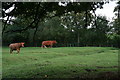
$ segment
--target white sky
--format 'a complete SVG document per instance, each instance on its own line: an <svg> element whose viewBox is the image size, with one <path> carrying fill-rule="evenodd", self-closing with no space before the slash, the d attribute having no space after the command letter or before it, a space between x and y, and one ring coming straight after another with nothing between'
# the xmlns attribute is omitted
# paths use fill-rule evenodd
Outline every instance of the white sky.
<svg viewBox="0 0 120 80"><path fill-rule="evenodd" d="M13 6L5 11L5 13L9 13L10 12L14 9L15 5L14 3Z"/></svg>
<svg viewBox="0 0 120 80"><path fill-rule="evenodd" d="M115 13L113 13L115 6L117 6L116 2L118 1L112 1L109 3L107 3L103 5L103 9L97 9L96 12L97 17L98 15L102 15L107 17L107 20L112 21L112 18L115 17Z"/></svg>
<svg viewBox="0 0 120 80"><path fill-rule="evenodd" d="M95 13L96 13L97 16L100 15L106 16L109 21L112 21L112 18L115 17L115 13L113 13L113 11L115 7L117 4L116 5L117 0L113 1L109 1L111 2L103 5L103 9L97 9ZM11 12L14 8L15 5L14 4L13 6L4 12L8 13ZM59 5L63 5L61 4L59 3ZM7 18L6 16L5 21Z"/></svg>

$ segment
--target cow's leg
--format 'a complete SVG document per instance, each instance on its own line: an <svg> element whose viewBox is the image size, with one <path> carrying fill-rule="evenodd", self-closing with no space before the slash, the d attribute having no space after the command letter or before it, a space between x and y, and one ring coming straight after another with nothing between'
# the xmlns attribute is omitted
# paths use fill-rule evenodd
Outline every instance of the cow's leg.
<svg viewBox="0 0 120 80"><path fill-rule="evenodd" d="M41 48L44 48L44 45L42 45Z"/></svg>
<svg viewBox="0 0 120 80"><path fill-rule="evenodd" d="M46 48L47 48L45 45L43 46Z"/></svg>
<svg viewBox="0 0 120 80"><path fill-rule="evenodd" d="M47 46L43 45L40 47L44 48Z"/></svg>
<svg viewBox="0 0 120 80"><path fill-rule="evenodd" d="M21 52L20 51L20 49L17 49L17 53Z"/></svg>
<svg viewBox="0 0 120 80"><path fill-rule="evenodd" d="M10 48L10 55L13 51L12 48L11 50Z"/></svg>
<svg viewBox="0 0 120 80"><path fill-rule="evenodd" d="M50 47L52 48L53 45L51 43Z"/></svg>

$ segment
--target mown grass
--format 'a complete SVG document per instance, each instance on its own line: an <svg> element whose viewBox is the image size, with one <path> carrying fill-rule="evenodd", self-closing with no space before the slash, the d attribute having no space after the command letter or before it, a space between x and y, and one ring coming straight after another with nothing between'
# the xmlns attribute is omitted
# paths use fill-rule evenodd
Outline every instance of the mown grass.
<svg viewBox="0 0 120 80"><path fill-rule="evenodd" d="M21 48L21 50L20 54L16 54L15 50L13 54L9 54L9 48L5 47L3 47L2 60L3 66L2 71L3 69L3 73L2 77L5 78L113 78L117 77L118 67L118 50L120 49L109 47L68 47L50 48L45 49L38 47L27 47Z"/></svg>

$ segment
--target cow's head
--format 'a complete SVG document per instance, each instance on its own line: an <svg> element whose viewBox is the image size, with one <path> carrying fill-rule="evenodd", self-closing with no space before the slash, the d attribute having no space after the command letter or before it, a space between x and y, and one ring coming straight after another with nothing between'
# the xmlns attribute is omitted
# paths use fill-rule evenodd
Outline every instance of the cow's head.
<svg viewBox="0 0 120 80"><path fill-rule="evenodd" d="M23 48L25 43L23 41L22 43L21 41L21 45Z"/></svg>

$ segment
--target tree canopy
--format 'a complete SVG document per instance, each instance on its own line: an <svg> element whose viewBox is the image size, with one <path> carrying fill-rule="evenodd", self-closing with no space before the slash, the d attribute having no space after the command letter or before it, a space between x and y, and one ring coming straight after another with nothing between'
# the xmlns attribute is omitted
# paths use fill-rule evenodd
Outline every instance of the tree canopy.
<svg viewBox="0 0 120 80"><path fill-rule="evenodd" d="M105 16L96 16L95 11L98 8L103 8L103 5L107 3L106 1L102 1L100 2L62 2L60 3L64 5L61 5L59 4L60 2L3 2L2 5L2 13L3 13L2 17L5 18L6 16L7 20L4 20L3 18L3 42L7 44L14 42L18 42L23 41L28 43L26 44L34 43L30 45L33 46L40 46L40 43L44 40L56 40L59 42L58 46L63 45L69 43L75 43L74 45L78 46L83 45L103 45L110 44L114 43L114 39L112 43L110 42L111 38L107 36L111 34L108 33L115 33L119 35L119 31L115 26L119 24L116 23L117 20L116 19L113 25L114 26L110 26L108 21ZM5 12L11 7L13 7L13 10L9 12ZM12 19L13 16L16 19Z"/></svg>

